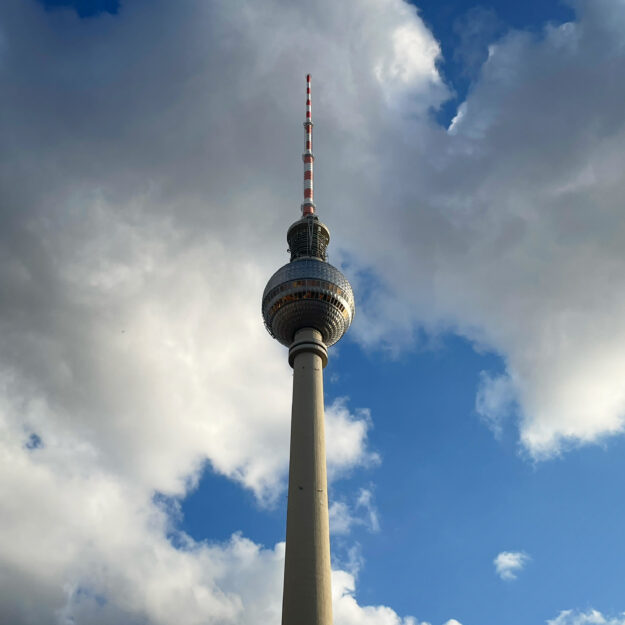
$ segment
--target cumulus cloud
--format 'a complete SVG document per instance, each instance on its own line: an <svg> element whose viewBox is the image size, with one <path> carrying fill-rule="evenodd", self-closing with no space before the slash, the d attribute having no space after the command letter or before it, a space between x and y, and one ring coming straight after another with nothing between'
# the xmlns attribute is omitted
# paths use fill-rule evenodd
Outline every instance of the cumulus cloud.
<svg viewBox="0 0 625 625"><path fill-rule="evenodd" d="M229 623L280 622L284 544L268 550L237 534L226 544L198 543L176 530L177 499L154 498L141 482L99 464L96 448L74 440L45 444L32 450L24 444L28 440L23 426L3 419L0 493L4 502L0 519L3 530L0 534L0 578L3 588L0 610L3 620L17 624L95 623L105 625L118 622L164 624ZM345 614L345 623L360 623L370 613L384 613L391 623L404 622L389 608L360 606L353 597L354 570L337 590L337 614Z"/></svg>
<svg viewBox="0 0 625 625"><path fill-rule="evenodd" d="M505 551L498 554L493 561L496 573L504 580L509 581L516 579L518 574L525 566L530 559L530 558L525 552L509 552Z"/></svg>
<svg viewBox="0 0 625 625"><path fill-rule="evenodd" d="M490 47L488 57L453 123L452 132L423 127L421 120L401 120L404 135L421 139L406 145L387 137L383 143L395 142L377 190L372 182L364 194L378 198L368 215L374 221L378 207L384 205L386 220L377 220L374 236L367 227L368 219L359 222L350 245L365 240L370 266L383 287L363 303L356 326L362 340L404 346L417 336L416 327L435 333L452 330L468 338L479 349L499 353L506 368L502 375L488 372L477 405L491 424L501 424L513 405L523 447L536 459L547 458L572 446L599 440L622 431L625 401L622 373L625 366L625 315L622 212L623 182L621 167L625 142L625 119L621 105L624 85L612 79L625 68L622 32L625 14L623 3L576 1L577 21L547 28L538 36L513 30Z"/></svg>
<svg viewBox="0 0 625 625"><path fill-rule="evenodd" d="M16 88L4 106L7 136L16 149L2 179L5 194L3 288L3 349L8 398L17 405L39 403L37 410L12 410L52 448L56 437L75 435L97 448L100 462L168 494L182 494L189 476L207 456L215 469L253 489L259 497L270 496L283 478L287 455L290 382L284 352L269 339L259 322L258 300L267 277L280 261L285 225L298 210L279 196L265 198L271 208L262 221L254 220L267 184L282 188L286 177L276 162L262 172L247 155L249 131L236 125L250 116L234 85L224 84L217 93L213 89L220 75L211 64L220 55L235 64L229 38L242 29L239 45L264 48L243 13L233 22L210 4L196 14L193 5L181 3L171 16L202 50L187 49L160 61L146 57L137 36L150 40L159 23L158 10L133 3L118 17L103 16L82 23L69 11L46 13L35 5L6 4L4 24L26 24L53 63L45 71L51 73L50 83L38 79L38 51L8 37L2 80L15 86L19 72L30 71L32 84L39 85L41 99ZM329 463L334 472L375 460L366 450L367 412L351 414L343 401L328 409ZM267 139L255 143L266 148L284 135L267 127ZM271 16L278 5L267 4L258 16ZM51 99L59 103L55 111L37 104ZM200 150L180 160L177 150ZM166 82L168 95L151 97ZM284 154L292 166L294 142ZM384 49L380 38L373 53L377 58ZM257 172L242 184L241 171ZM235 116L229 110L233 101L242 108ZM223 36L205 37L210 27ZM102 56L100 46L107 45L110 53ZM156 75L149 69L162 61ZM295 188L300 176L290 178Z"/></svg>
<svg viewBox="0 0 625 625"><path fill-rule="evenodd" d="M370 111L346 119L368 89L371 106L384 111L402 105L417 85L420 96L411 105L418 116L446 93L434 68L438 48L413 9L398 0L341 4L324 2L311 9L320 21L311 38L299 11L278 2L234 4L127 2L117 16L102 15L82 22L71 10L45 11L38 3L10 1L1 5L0 81L5 96L0 104L2 134L0 265L0 493L5 503L0 514L0 620L20 625L58 623L218 623L279 622L282 546L267 550L238 535L225 545L200 544L176 532L177 503L196 482L205 463L254 492L261 502L271 502L283 489L287 464L291 381L285 353L263 330L259 307L264 282L286 258L284 237L287 225L299 215L302 82L305 71L329 77L319 108L325 118L327 153L342 144L332 167L354 149L354 141L370 141L360 130ZM350 411L344 399L327 407L328 461L333 477L378 461L366 444L371 420L366 410ZM374 610L400 620L390 608L364 608L346 591L337 600L350 623ZM344 46L345 28L366 43L350 50Z"/></svg>
<svg viewBox="0 0 625 625"><path fill-rule="evenodd" d="M577 2L578 21L546 28L541 37L513 31L492 45L469 98L462 104L450 134L432 125L426 112L448 95L435 69L439 48L412 8L396 0L358 3L358 16L343 6L318 5L320 23L312 38L298 37L299 21L275 1L248 8L235 18L210 3L199 9L183 2L170 17L196 46L171 55L179 35L168 30L162 47L147 54L136 42L157 40L158 18L137 1L119 15L80 23L69 11L47 14L9 2L4 24L27 23L52 63L50 81L39 81L38 99L20 89L9 90L4 105L7 143L15 148L3 174L9 217L5 222L16 254L4 272L14 291L24 278L24 243L42 238L36 207L47 206L47 233L57 233L63 223L85 242L113 216L131 222L128 234L137 244L148 228L159 242L158 217L181 246L194 247L203 232L209 261L218 255L230 271L228 285L252 270L257 289L280 260L283 224L291 220L301 171L291 149L301 138L297 129L299 59L308 57L325 82L316 102L317 138L325 148L318 164L320 207L342 206L332 217L338 238L331 252L340 260L347 251L361 299L353 335L366 344L405 346L417 325L433 333L452 330L503 356L508 397L514 399L522 444L536 458L547 457L572 444L594 441L622 430L625 396L620 379L624 339L619 216L622 178L618 169L623 129L620 92L610 69L625 63L620 42L623 6L606 2ZM6 35L4 77L9 84L17 67L36 76L38 53ZM367 42L355 57L336 41L338 24L342 33ZM138 248L102 244L122 256L118 273L131 264ZM224 241L235 241L255 254L235 256L241 267L224 255ZM490 424L500 423L511 402L484 405ZM264 219L245 229L251 205L269 207ZM40 263L69 243L58 236L51 249L38 248ZM271 20L274 46L267 46L260 26ZM594 85L592 102L587 102L577 88L580 83ZM218 67L241 79L224 81L211 60L224 59ZM367 279L358 276L377 276L379 288L368 298ZM31 233L22 228L23 208L28 208ZM101 261L101 274L113 274L113 264ZM103 56L99 47L112 40L111 54ZM174 241L159 250L169 259ZM251 131L246 120L262 119ZM270 144L272 159L260 158ZM39 275L50 289L51 276ZM75 223L87 217L82 231ZM387 219L378 219L382 204ZM36 162L37 177L28 174ZM36 107L43 100L55 106Z"/></svg>
<svg viewBox="0 0 625 625"><path fill-rule="evenodd" d="M563 610L556 618L547 621L547 625L621 625L625 624L625 614L619 616L611 617L604 616L601 612L592 609L585 612L573 610Z"/></svg>
<svg viewBox="0 0 625 625"><path fill-rule="evenodd" d="M343 571L333 571L332 584L334 618L336 625L429 625L428 623L420 622L415 618L410 616L402 618L391 608L384 606L360 606L354 596L355 590L355 578L353 574Z"/></svg>

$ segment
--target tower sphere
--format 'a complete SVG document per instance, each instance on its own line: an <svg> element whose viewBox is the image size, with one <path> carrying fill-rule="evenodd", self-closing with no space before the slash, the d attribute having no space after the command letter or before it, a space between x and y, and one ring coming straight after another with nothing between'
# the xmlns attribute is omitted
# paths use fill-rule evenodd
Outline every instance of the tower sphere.
<svg viewBox="0 0 625 625"><path fill-rule="evenodd" d="M337 342L349 328L355 312L354 298L351 286L346 278L337 268L322 260L312 257L301 257L281 267L270 279L263 294L262 303L263 319L270 334L285 346L290 346L297 331L303 328L315 328L321 333L323 342L328 346Z"/></svg>

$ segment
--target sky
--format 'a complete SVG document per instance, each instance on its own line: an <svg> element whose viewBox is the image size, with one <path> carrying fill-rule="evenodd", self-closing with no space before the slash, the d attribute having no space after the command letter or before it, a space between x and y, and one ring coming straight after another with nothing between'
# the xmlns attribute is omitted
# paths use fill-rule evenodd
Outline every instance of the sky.
<svg viewBox="0 0 625 625"><path fill-rule="evenodd" d="M625 472L625 222L623 215L625 144L625 1L615 0L505 2L370 0L291 2L283 0L6 0L0 4L0 258L0 622L15 625L243 625L280 623L291 383L287 352L264 330L260 312L261 292L272 273L288 260L286 234L301 205L305 74L312 73L317 210L333 234L328 259L346 274L354 287L357 315L347 335L330 350L325 386L335 625L625 625L624 576Z"/></svg>

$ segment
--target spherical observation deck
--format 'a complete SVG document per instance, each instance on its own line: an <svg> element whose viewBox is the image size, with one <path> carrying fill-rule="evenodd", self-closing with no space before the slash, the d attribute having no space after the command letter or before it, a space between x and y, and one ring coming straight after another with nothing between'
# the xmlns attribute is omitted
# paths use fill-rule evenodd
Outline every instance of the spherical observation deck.
<svg viewBox="0 0 625 625"><path fill-rule="evenodd" d="M324 343L329 346L337 342L349 328L355 312L354 298L351 286L343 274L337 269L323 260L313 257L298 257L278 270L270 279L265 289L262 300L262 312L265 325L272 336L285 346L290 346L297 331L304 328L314 328L321 333Z"/></svg>

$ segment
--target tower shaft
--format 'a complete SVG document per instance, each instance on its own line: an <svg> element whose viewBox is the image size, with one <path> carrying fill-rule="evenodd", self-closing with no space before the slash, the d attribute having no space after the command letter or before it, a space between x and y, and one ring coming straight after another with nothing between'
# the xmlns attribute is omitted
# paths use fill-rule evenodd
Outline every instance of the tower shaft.
<svg viewBox="0 0 625 625"><path fill-rule="evenodd" d="M289 352L289 361L293 369L293 393L285 564L282 625L332 625L331 568L324 421L323 370L327 361L327 350L319 331L308 328L297 331Z"/></svg>

